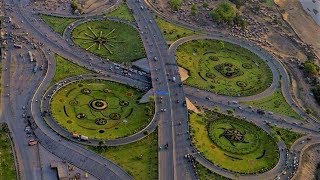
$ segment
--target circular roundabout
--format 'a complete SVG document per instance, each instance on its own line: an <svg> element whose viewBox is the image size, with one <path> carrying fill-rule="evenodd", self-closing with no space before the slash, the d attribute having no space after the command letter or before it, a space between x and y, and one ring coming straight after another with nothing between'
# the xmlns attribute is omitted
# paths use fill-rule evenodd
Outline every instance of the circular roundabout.
<svg viewBox="0 0 320 180"><path fill-rule="evenodd" d="M74 43L80 47L96 55L110 60L116 62L120 63L127 62L131 62L145 57L145 51L138 31L132 26L128 24L116 21L110 20L94 20L92 21L87 21L80 24L73 29L71 33L71 38Z"/></svg>
<svg viewBox="0 0 320 180"><path fill-rule="evenodd" d="M184 83L197 88L228 96L251 96L262 92L272 85L273 77L272 72L267 63L254 53L237 45L223 41L210 39L199 39L185 42L178 47L175 53L178 65L189 72L189 76Z"/></svg>
<svg viewBox="0 0 320 180"><path fill-rule="evenodd" d="M143 94L136 89L119 83L103 80L80 80L67 85L58 90L53 96L50 103L50 109L53 119L61 126L71 133L75 133L87 136L93 139L113 139L127 136L133 134L146 126L153 116L154 110L154 105L151 103L143 104L137 103Z"/></svg>
<svg viewBox="0 0 320 180"><path fill-rule="evenodd" d="M195 113L190 113L189 117L190 119L190 127L192 143L201 154L208 160L214 164L224 169L234 172L245 174L260 173L265 172L273 168L277 164L279 156L278 147L273 138L260 128L257 126L248 122L229 116L227 116L210 111L205 110L205 114L200 115Z"/></svg>

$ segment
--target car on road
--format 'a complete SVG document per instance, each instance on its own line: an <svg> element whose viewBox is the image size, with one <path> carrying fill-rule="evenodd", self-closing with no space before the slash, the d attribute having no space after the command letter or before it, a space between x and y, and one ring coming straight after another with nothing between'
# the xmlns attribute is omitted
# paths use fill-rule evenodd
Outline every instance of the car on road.
<svg viewBox="0 0 320 180"><path fill-rule="evenodd" d="M29 147L30 146L33 146L37 144L38 142L34 139L30 139L28 142Z"/></svg>

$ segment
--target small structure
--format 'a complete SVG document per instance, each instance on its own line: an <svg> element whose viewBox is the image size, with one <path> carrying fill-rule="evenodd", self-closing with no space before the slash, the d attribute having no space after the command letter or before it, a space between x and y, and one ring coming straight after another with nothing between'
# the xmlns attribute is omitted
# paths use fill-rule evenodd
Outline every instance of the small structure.
<svg viewBox="0 0 320 180"><path fill-rule="evenodd" d="M60 161L56 162L58 161L51 161L50 163L50 167L53 169L57 169L58 177L59 180L67 180L69 179L68 172L68 168L66 163Z"/></svg>

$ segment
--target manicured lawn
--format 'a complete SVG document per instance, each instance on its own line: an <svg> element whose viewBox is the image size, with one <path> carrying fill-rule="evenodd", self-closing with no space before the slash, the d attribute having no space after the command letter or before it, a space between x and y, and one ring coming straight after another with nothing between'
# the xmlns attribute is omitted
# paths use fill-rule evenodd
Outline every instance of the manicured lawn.
<svg viewBox="0 0 320 180"><path fill-rule="evenodd" d="M129 25L122 23L114 21L106 20L101 21L92 21L81 24L75 28L72 32L72 38L75 44L86 50L99 56L110 60L115 62L122 63L128 63L145 57L145 53L143 45L139 35L138 31Z"/></svg>
<svg viewBox="0 0 320 180"><path fill-rule="evenodd" d="M239 46L225 42L216 40L193 40L181 45L176 52L176 57L178 65L188 70L190 77L185 82L185 84L220 94L231 96L247 96L257 94L268 88L272 82L272 72L266 63L255 54Z"/></svg>
<svg viewBox="0 0 320 180"><path fill-rule="evenodd" d="M229 179L213 172L209 170L200 164L196 162L195 163L196 169L198 176L199 180L229 180Z"/></svg>
<svg viewBox="0 0 320 180"><path fill-rule="evenodd" d="M249 105L260 108L264 110L270 111L276 113L292 117L293 118L302 120L301 119L301 118L291 107L286 101L281 92L279 91L275 91L271 96L258 100L250 102L243 102L244 104Z"/></svg>
<svg viewBox="0 0 320 180"><path fill-rule="evenodd" d="M0 128L0 179L9 180L13 180L17 178L16 176L16 172L15 167L13 154L11 145L10 141L9 136L5 131Z"/></svg>
<svg viewBox="0 0 320 180"><path fill-rule="evenodd" d="M51 109L52 115L61 126L71 132L87 136L90 138L105 139L115 139L133 134L146 126L153 117L154 109L153 103L140 104L136 101L142 97L143 93L131 87L115 82L100 80L81 80L64 87L54 94L51 103Z"/></svg>
<svg viewBox="0 0 320 180"><path fill-rule="evenodd" d="M166 40L167 41L175 41L183 37L184 37L196 34L197 33L193 31L180 26L178 26L169 22L166 21L158 17L155 20Z"/></svg>
<svg viewBox="0 0 320 180"><path fill-rule="evenodd" d="M201 154L213 163L223 168L240 173L251 173L264 172L274 167L278 160L278 151L277 146L272 137L256 126L245 121L239 120L233 117L230 117L215 113L211 111L206 111L204 115L199 115L195 113L189 113L192 142ZM224 133L224 129L230 129L232 128L241 132L244 137L244 141L228 141L225 135L221 135ZM211 134L216 134L217 139L213 139ZM232 151L232 147L239 150L238 152ZM211 128L212 124L217 128ZM214 142L222 141L218 143ZM242 147L245 150L241 150Z"/></svg>
<svg viewBox="0 0 320 180"><path fill-rule="evenodd" d="M301 134L291 131L287 129L280 128L275 126L271 126L272 130L273 130L274 134L275 137L280 140L280 138L284 141L288 149L290 149L290 148L294 142L298 139L304 135L302 134Z"/></svg>
<svg viewBox="0 0 320 180"><path fill-rule="evenodd" d="M112 17L116 17L122 19L127 20L131 22L134 22L135 20L132 14L129 9L125 3L122 3L117 9L105 15Z"/></svg>
<svg viewBox="0 0 320 180"><path fill-rule="evenodd" d="M114 162L126 170L130 175L134 177L134 179L141 180L150 180L158 178L158 154L157 133L152 133L147 137L137 142L121 146L115 147L107 147L103 150L102 148L95 148L95 151L105 157Z"/></svg>
<svg viewBox="0 0 320 180"><path fill-rule="evenodd" d="M55 83L68 77L75 76L83 74L88 74L93 73L93 72L69 61L66 59L56 54L55 56L56 66L55 74L51 82L51 85L55 84Z"/></svg>
<svg viewBox="0 0 320 180"><path fill-rule="evenodd" d="M68 25L77 20L78 19L72 18L66 18L51 16L46 15L42 14L40 14L40 17L55 31L62 35L63 35L64 30L66 29Z"/></svg>

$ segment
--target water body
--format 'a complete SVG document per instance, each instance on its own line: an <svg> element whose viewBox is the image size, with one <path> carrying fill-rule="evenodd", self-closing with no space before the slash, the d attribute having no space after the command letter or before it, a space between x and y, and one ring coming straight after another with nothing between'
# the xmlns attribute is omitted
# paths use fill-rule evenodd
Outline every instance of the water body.
<svg viewBox="0 0 320 180"><path fill-rule="evenodd" d="M316 23L320 26L320 0L300 0L300 2L302 5L305 11L313 18Z"/></svg>

